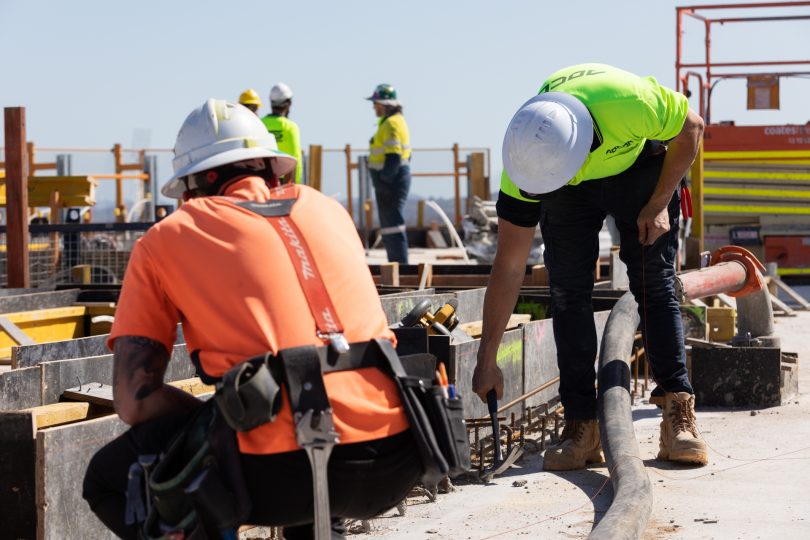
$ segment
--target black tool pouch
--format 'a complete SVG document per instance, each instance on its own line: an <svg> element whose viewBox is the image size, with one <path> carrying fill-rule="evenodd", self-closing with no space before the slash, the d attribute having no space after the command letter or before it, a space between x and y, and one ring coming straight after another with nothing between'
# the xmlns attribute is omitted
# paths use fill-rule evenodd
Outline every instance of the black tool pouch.
<svg viewBox="0 0 810 540"><path fill-rule="evenodd" d="M427 487L435 486L443 477L450 475L454 476L468 471L470 466L469 445L463 413L463 407L461 398L445 399L442 387L435 383L436 357L427 353L409 355L399 358L390 343L384 340L376 340L388 361L401 394L402 400L421 459L423 471L421 482Z"/></svg>
<svg viewBox="0 0 810 540"><path fill-rule="evenodd" d="M214 398L224 418L230 427L239 432L246 432L275 419L281 404L281 394L279 385L268 367L267 355L252 358L244 361L233 367L224 374L221 381L217 383L217 390Z"/></svg>
<svg viewBox="0 0 810 540"><path fill-rule="evenodd" d="M447 462L449 470L448 475L452 477L462 474L470 470L470 444L466 429L462 400L458 398L449 399L445 397L441 386L436 385L426 388L425 393L426 412L432 426L440 449Z"/></svg>
<svg viewBox="0 0 810 540"><path fill-rule="evenodd" d="M251 503L244 481L235 433L223 420L213 402L209 401L203 404L189 422L170 444L166 452L162 454L149 479L149 489L151 504L142 532L145 539L161 538L166 530L183 530L187 535L193 531L200 536L203 530L209 531L213 538L219 537L223 531L237 527L247 519L251 510Z"/></svg>

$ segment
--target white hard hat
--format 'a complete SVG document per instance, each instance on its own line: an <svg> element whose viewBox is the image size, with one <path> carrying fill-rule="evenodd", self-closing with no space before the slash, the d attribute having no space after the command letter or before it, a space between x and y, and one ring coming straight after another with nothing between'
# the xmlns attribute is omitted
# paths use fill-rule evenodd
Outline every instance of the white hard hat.
<svg viewBox="0 0 810 540"><path fill-rule="evenodd" d="M589 111L580 100L569 94L557 92L549 92L535 96L520 107L510 122L503 141L502 154L503 163L509 177L519 189L532 194L548 193L565 185L576 175L588 156L593 139L593 123Z"/></svg>
<svg viewBox="0 0 810 540"><path fill-rule="evenodd" d="M164 185L161 191L164 196L172 198L181 198L186 187L180 179L185 176L227 164L255 158L272 158L273 172L279 176L292 172L296 165L296 158L278 151L277 143L274 136L270 134L258 116L245 107L222 100L208 99L203 105L193 110L185 120L179 131L174 148L175 157L173 161L174 176Z"/></svg>
<svg viewBox="0 0 810 540"><path fill-rule="evenodd" d="M272 104L283 104L292 98L293 94L289 86L284 83L280 82L272 87L270 93L270 100Z"/></svg>

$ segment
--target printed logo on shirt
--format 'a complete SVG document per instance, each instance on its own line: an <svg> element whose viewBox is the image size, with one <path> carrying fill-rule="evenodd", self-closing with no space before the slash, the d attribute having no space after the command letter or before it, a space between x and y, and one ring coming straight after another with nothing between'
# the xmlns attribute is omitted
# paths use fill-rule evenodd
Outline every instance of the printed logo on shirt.
<svg viewBox="0 0 810 540"><path fill-rule="evenodd" d="M284 136L283 131L270 130L270 133L273 134L277 142L281 142L284 140Z"/></svg>
<svg viewBox="0 0 810 540"><path fill-rule="evenodd" d="M579 70L572 73L567 76L561 76L549 82L540 89L539 94L551 91L566 82L583 77L588 77L604 73L606 72L594 69L588 70Z"/></svg>
<svg viewBox="0 0 810 540"><path fill-rule="evenodd" d="M615 146L611 148L606 150L606 154L612 154L618 151L618 150L632 146L633 142L634 141L630 140L623 143L625 144Z"/></svg>

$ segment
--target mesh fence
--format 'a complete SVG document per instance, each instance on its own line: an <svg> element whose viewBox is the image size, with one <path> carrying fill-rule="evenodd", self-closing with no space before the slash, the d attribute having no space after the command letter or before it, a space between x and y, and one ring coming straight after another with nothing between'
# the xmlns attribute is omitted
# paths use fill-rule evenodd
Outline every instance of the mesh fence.
<svg viewBox="0 0 810 540"><path fill-rule="evenodd" d="M29 235L29 267L31 287L49 287L61 284L74 283L113 284L122 282L131 252L136 240L142 236L149 224L130 224L129 230L116 230L120 225L103 227L95 226L32 226ZM0 283L7 287L8 277L8 267L6 233L2 232L0 238L3 248L0 252ZM37 231L44 228L53 229L47 232Z"/></svg>

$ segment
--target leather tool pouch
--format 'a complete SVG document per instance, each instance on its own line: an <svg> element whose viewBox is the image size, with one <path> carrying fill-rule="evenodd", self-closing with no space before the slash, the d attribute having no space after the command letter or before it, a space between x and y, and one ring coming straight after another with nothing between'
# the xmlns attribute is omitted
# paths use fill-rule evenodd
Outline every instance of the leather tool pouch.
<svg viewBox="0 0 810 540"><path fill-rule="evenodd" d="M275 419L281 404L281 394L279 385L268 367L267 355L252 358L238 364L226 372L223 376L221 382L217 383L217 390L214 399L228 425L236 431L245 432Z"/></svg>
<svg viewBox="0 0 810 540"><path fill-rule="evenodd" d="M414 354L398 358L389 343L377 340L382 352L388 359L394 374L419 452L423 470L421 482L426 486L434 486L444 477L448 475L454 476L468 471L470 467L470 449L463 412L462 398L446 399L441 386L435 381L436 357L428 353Z"/></svg>
<svg viewBox="0 0 810 540"><path fill-rule="evenodd" d="M183 530L187 536L191 533L202 534L203 529L213 538L221 537L222 531L235 528L246 520L251 510L251 503L244 481L235 433L223 420L213 402L208 400L201 407L161 456L149 479L150 507L142 533L144 539L162 538L167 530Z"/></svg>

